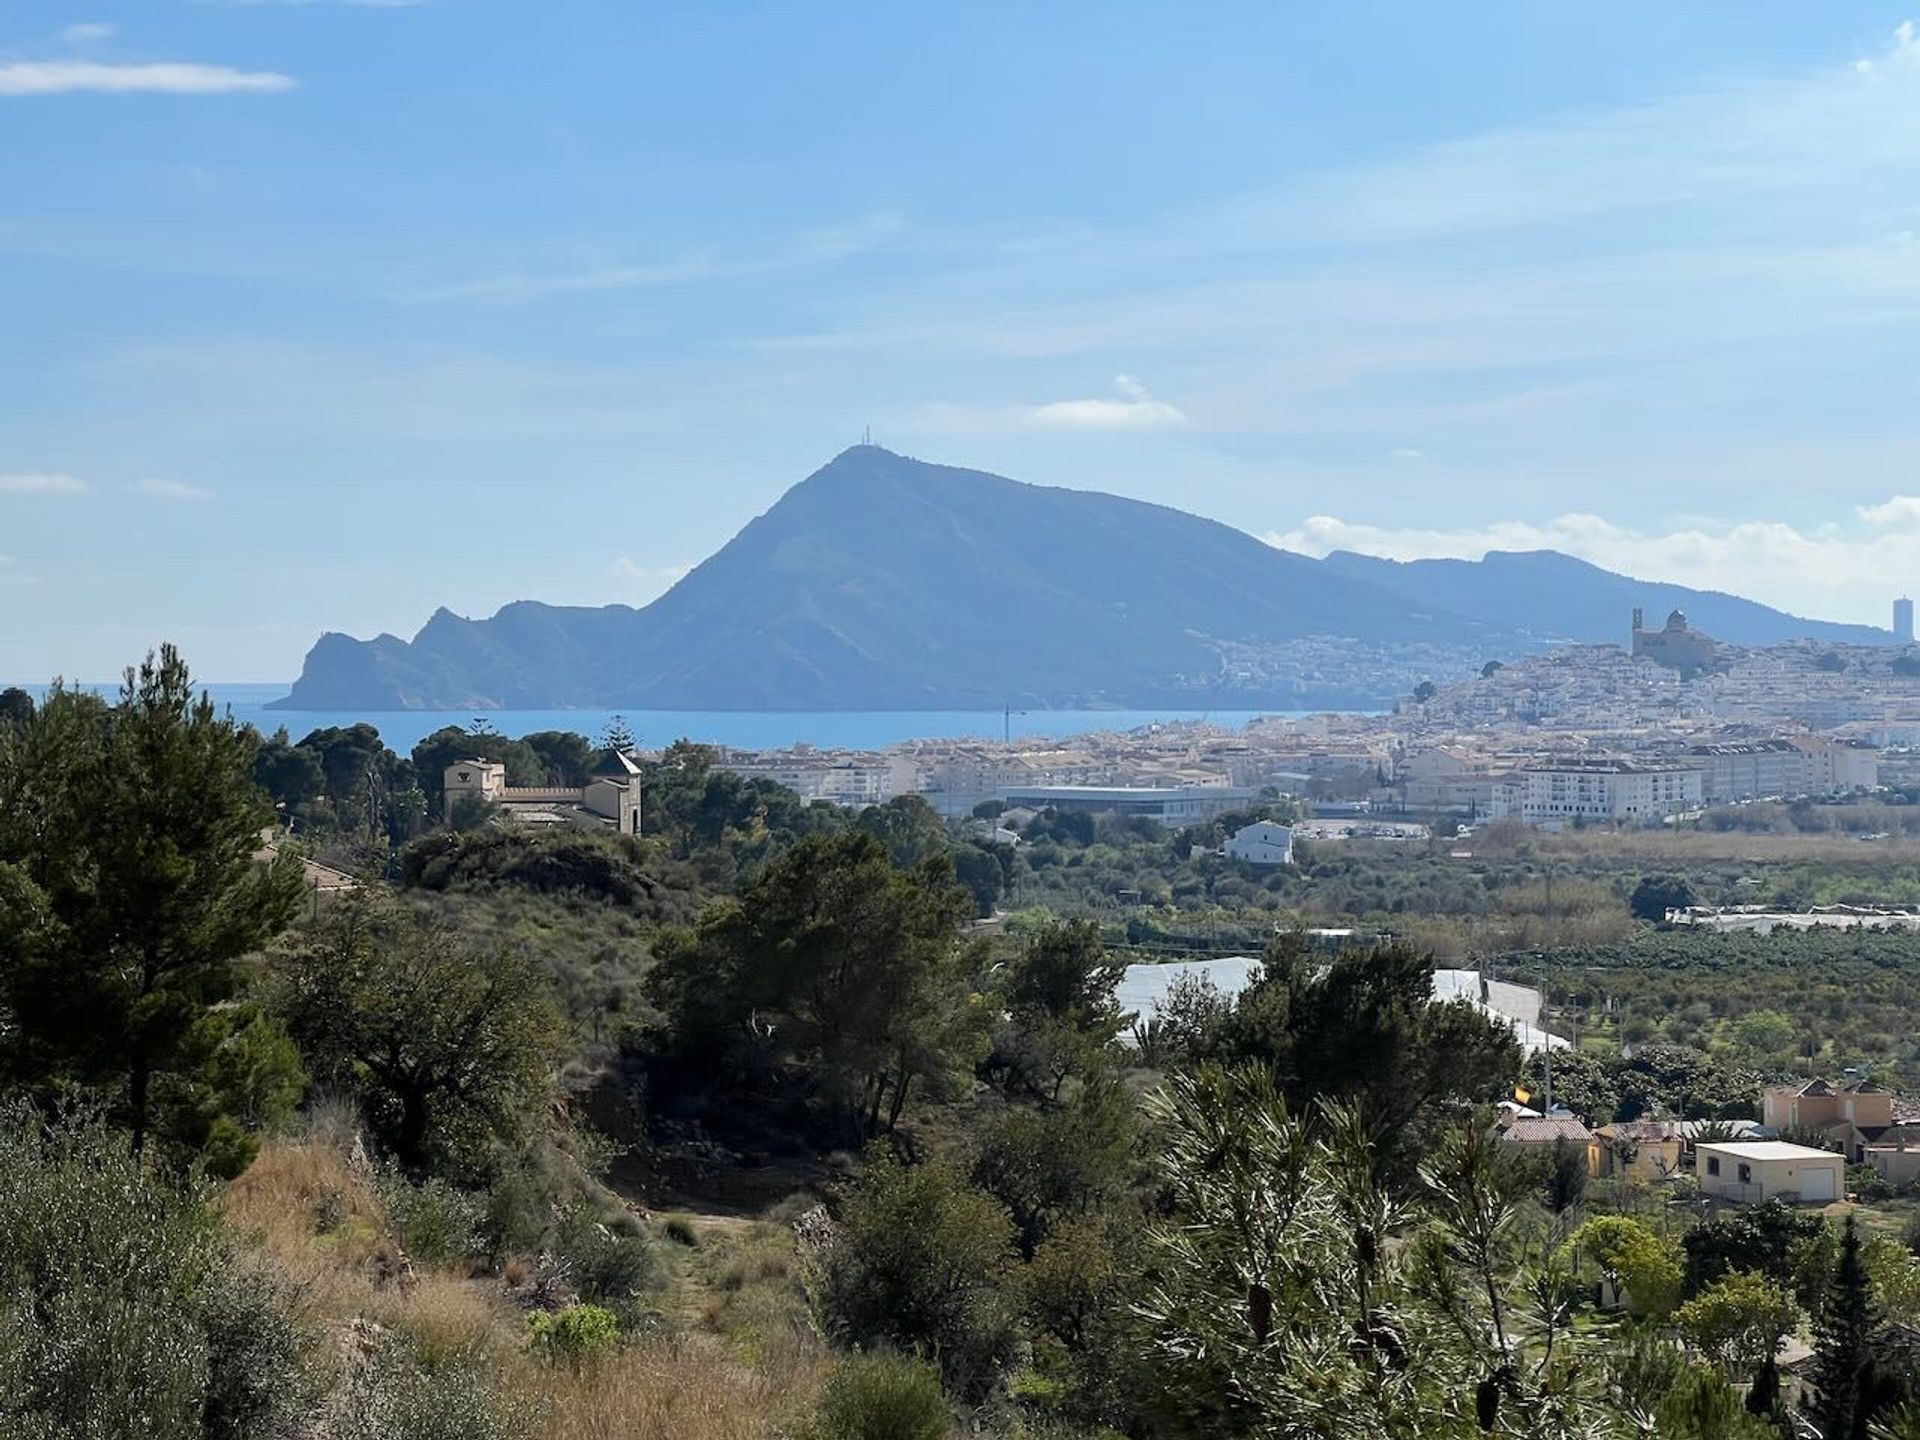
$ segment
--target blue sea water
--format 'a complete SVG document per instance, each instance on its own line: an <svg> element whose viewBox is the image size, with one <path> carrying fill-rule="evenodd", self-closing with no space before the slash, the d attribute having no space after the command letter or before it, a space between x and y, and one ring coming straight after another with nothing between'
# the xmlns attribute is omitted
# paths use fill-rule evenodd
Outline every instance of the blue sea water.
<svg viewBox="0 0 1920 1440"><path fill-rule="evenodd" d="M479 717L508 737L549 730L573 731L596 739L617 712L643 747L658 748L680 738L744 749L778 748L800 743L826 748L877 749L914 739L1066 738L1101 731L1121 731L1156 723L1196 719L1234 730L1263 715L1304 713L1261 711L1087 710L969 711L791 712L549 710L451 711L277 711L265 707L288 692L283 684L210 684L206 689L236 718L270 734L283 726L295 741L316 729L365 722L375 726L388 746L403 755L429 733L449 725L469 726ZM90 686L110 695L116 686Z"/></svg>

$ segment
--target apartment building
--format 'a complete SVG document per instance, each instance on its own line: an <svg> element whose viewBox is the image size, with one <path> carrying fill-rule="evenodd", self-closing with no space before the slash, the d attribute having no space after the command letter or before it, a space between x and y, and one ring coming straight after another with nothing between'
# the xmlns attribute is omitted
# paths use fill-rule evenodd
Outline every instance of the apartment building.
<svg viewBox="0 0 1920 1440"><path fill-rule="evenodd" d="M1493 789L1493 814L1552 828L1573 823L1605 822L1651 823L1702 804L1702 770L1695 766L1631 760L1630 759L1582 759L1525 765Z"/></svg>

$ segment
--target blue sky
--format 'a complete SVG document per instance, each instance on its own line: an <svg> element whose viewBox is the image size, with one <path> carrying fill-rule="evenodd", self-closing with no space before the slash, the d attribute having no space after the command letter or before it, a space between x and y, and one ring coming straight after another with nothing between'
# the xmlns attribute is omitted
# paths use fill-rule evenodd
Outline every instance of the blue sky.
<svg viewBox="0 0 1920 1440"><path fill-rule="evenodd" d="M438 605L481 615L512 599L643 603L862 431L917 456L1173 503L1302 549L1460 555L1549 543L1638 574L1734 589L1811 614L1877 621L1920 569L1920 47L1914 5L1208 4L739 5L497 0L145 0L117 7L13 0L0 23L0 677L103 676L167 637L211 680L289 679L320 630L412 633Z"/></svg>

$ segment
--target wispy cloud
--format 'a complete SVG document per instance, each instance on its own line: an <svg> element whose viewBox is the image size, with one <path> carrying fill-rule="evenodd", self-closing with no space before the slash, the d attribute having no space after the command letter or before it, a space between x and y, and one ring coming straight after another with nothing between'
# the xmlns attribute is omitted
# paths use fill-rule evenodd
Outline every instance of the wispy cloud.
<svg viewBox="0 0 1920 1440"><path fill-rule="evenodd" d="M1144 386L1134 377L1122 373L1112 381L1116 397L1063 400L1048 403L1033 409L1031 417L1034 424L1047 428L1101 430L1147 430L1184 427L1187 423L1187 416L1173 405L1153 399Z"/></svg>
<svg viewBox="0 0 1920 1440"><path fill-rule="evenodd" d="M38 578L22 569L15 557L0 554L0 586L29 585L38 583Z"/></svg>
<svg viewBox="0 0 1920 1440"><path fill-rule="evenodd" d="M0 474L0 494L27 495L72 495L84 493L87 487L83 481L71 475L57 472L13 472Z"/></svg>
<svg viewBox="0 0 1920 1440"><path fill-rule="evenodd" d="M624 556L615 560L609 569L609 575L618 598L629 603L644 604L668 590L694 568L689 564L676 564L661 566L643 566Z"/></svg>
<svg viewBox="0 0 1920 1440"><path fill-rule="evenodd" d="M177 62L129 63L119 64L77 59L27 60L0 63L0 97L30 97L84 92L122 94L142 93L188 95L283 92L297 87L294 78L277 72L245 71L219 65Z"/></svg>
<svg viewBox="0 0 1920 1440"><path fill-rule="evenodd" d="M1340 549L1402 561L1431 558L1480 559L1491 551L1556 550L1636 578L1740 594L1801 614L1882 624L1891 598L1920 574L1920 496L1895 496L1883 504L1857 507L1868 528L1851 530L1832 524L1808 528L1767 520L1689 525L1667 531L1622 525L1592 513L1568 512L1542 522L1512 520L1454 528L1393 527L1315 515L1293 528L1262 537L1279 548L1319 557Z"/></svg>
<svg viewBox="0 0 1920 1440"><path fill-rule="evenodd" d="M401 297L415 303L473 300L524 302L572 294L650 288L770 274L844 262L886 243L905 230L905 221L894 212L879 212L844 225L807 231L779 250L760 256L719 257L698 252L666 260L641 263L608 262L540 273L509 273L417 289Z"/></svg>
<svg viewBox="0 0 1920 1440"><path fill-rule="evenodd" d="M81 22L68 25L61 32L61 38L71 45L80 46L97 42L111 38L118 30L114 24L106 22Z"/></svg>
<svg viewBox="0 0 1920 1440"><path fill-rule="evenodd" d="M174 502L191 502L204 501L213 498L214 492L206 488L164 478L146 477L135 482L131 488L137 493L148 498Z"/></svg>

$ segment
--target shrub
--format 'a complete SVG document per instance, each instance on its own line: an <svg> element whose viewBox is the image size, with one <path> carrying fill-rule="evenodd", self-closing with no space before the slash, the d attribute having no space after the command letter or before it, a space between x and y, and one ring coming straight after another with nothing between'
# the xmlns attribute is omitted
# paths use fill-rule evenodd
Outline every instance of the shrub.
<svg viewBox="0 0 1920 1440"><path fill-rule="evenodd" d="M838 1236L828 1252L821 1302L829 1327L854 1345L896 1345L937 1354L944 1378L955 1393L970 1399L986 1394L1017 1348L1019 1325L1006 1289L1014 1230L1008 1214L993 1198L970 1186L950 1166L938 1161L908 1168L885 1149L876 1149L845 1210Z"/></svg>
<svg viewBox="0 0 1920 1440"><path fill-rule="evenodd" d="M537 1312L529 1318L529 1337L532 1348L545 1359L577 1366L612 1349L619 1339L619 1321L613 1312L601 1306L590 1304L574 1304L556 1312Z"/></svg>
<svg viewBox="0 0 1920 1440"><path fill-rule="evenodd" d="M469 1362L428 1364L403 1340L386 1336L361 1358L333 1407L325 1432L330 1440L519 1440L530 1432L533 1417L529 1407L493 1390L477 1364Z"/></svg>
<svg viewBox="0 0 1920 1440"><path fill-rule="evenodd" d="M395 1176L380 1188L389 1223L412 1260L431 1265L450 1265L482 1250L481 1229L486 1214L483 1199L459 1190L437 1176L416 1184Z"/></svg>
<svg viewBox="0 0 1920 1440"><path fill-rule="evenodd" d="M671 1215L663 1223L663 1232L667 1238L675 1243L687 1248L697 1249L700 1245L700 1238L691 1218L683 1215Z"/></svg>
<svg viewBox="0 0 1920 1440"><path fill-rule="evenodd" d="M938 1373L931 1366L894 1354L853 1355L842 1362L823 1388L815 1409L809 1440L942 1440L948 1432L950 1414L941 1390Z"/></svg>
<svg viewBox="0 0 1920 1440"><path fill-rule="evenodd" d="M296 1330L279 1286L237 1255L198 1189L167 1184L130 1157L124 1136L89 1124L63 1123L47 1130L29 1109L0 1109L0 1434L31 1436L203 1437L207 1440L268 1440L289 1433L302 1398Z"/></svg>
<svg viewBox="0 0 1920 1440"><path fill-rule="evenodd" d="M576 1204L563 1213L555 1235L555 1249L567 1265L582 1299L611 1309L626 1328L633 1328L645 1315L644 1295L660 1285L663 1273L659 1258L643 1236L618 1234L586 1204Z"/></svg>

